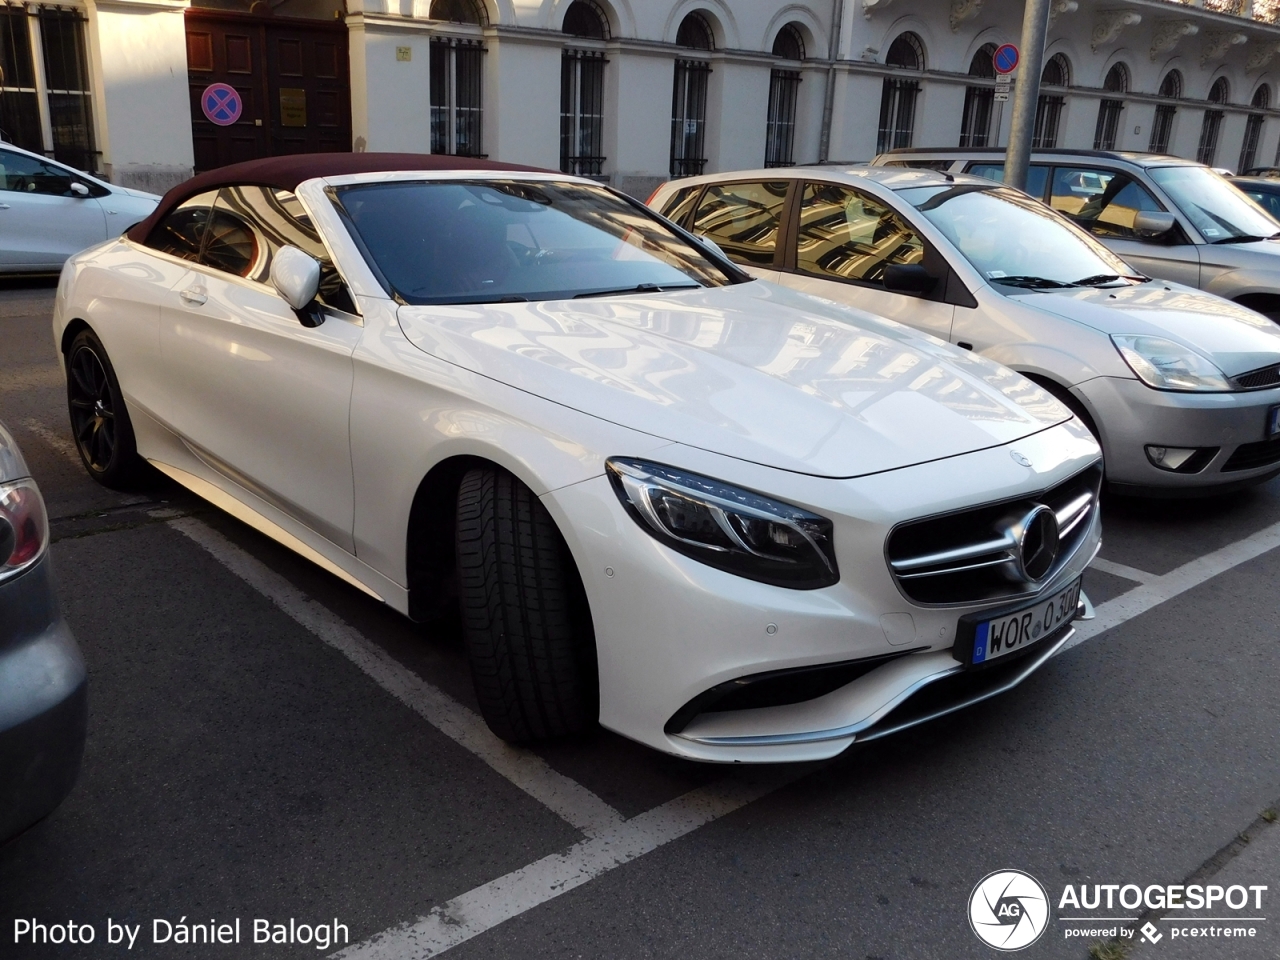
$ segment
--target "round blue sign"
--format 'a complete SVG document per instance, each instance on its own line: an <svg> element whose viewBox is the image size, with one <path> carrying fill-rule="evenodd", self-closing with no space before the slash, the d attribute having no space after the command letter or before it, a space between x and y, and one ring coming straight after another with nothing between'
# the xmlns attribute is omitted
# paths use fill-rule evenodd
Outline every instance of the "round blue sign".
<svg viewBox="0 0 1280 960"><path fill-rule="evenodd" d="M1017 47L1009 42L998 47L993 56L993 65L996 72L1000 74L1008 74L1015 70L1019 62L1020 56Z"/></svg>
<svg viewBox="0 0 1280 960"><path fill-rule="evenodd" d="M206 87L201 96L201 106L206 119L219 126L227 126L233 124L240 118L243 108L243 102L239 92L229 85L224 83L215 83Z"/></svg>

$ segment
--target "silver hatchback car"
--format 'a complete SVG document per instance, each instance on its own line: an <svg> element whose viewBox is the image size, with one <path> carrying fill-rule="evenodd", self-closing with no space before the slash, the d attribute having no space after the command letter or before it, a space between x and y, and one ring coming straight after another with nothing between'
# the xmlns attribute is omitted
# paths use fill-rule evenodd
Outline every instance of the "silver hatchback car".
<svg viewBox="0 0 1280 960"><path fill-rule="evenodd" d="M1033 152L1026 191L1066 215L1143 273L1207 291L1249 307L1280 323L1280 225L1227 179L1205 165L1172 156L1116 151L1045 150ZM962 172L1003 181L1004 149L903 149L879 155L872 165L934 169L954 173Z"/></svg>
<svg viewBox="0 0 1280 960"><path fill-rule="evenodd" d="M688 229L715 242L729 257L764 279L891 318L998 361L1038 383L1069 406L1102 442L1107 477L1112 486L1129 493L1204 494L1270 478L1280 472L1280 326L1250 309L1181 284L1149 279L1064 216L1020 192L982 178L916 169L824 166L726 173L675 181L660 188L649 203Z"/></svg>

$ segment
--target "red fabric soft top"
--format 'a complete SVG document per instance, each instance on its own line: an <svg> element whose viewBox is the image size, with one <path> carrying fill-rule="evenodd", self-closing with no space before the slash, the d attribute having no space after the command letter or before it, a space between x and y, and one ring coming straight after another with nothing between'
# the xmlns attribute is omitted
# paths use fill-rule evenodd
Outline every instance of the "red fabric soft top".
<svg viewBox="0 0 1280 960"><path fill-rule="evenodd" d="M549 172L532 167L456 156L400 153L316 153L280 156L237 163L202 173L169 190L149 217L132 227L126 235L136 242L144 242L155 226L175 208L187 200L204 192L225 186L254 185L294 191L301 182L314 178L373 172L478 170L504 170L516 172Z"/></svg>

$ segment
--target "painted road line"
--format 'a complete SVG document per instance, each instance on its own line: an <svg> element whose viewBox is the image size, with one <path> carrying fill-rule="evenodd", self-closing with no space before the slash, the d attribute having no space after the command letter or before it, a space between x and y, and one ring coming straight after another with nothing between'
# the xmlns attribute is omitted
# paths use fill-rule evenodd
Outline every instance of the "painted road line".
<svg viewBox="0 0 1280 960"><path fill-rule="evenodd" d="M1089 566L1104 573L1142 584L1156 579L1157 575L1123 564L1107 560L1096 556Z"/></svg>
<svg viewBox="0 0 1280 960"><path fill-rule="evenodd" d="M592 837L623 824L621 814L577 782L554 770L536 754L507 745L493 734L480 716L413 673L322 605L313 600L269 568L197 519L185 517L169 521L167 525L188 537L309 631L340 652L383 688L445 734L573 826Z"/></svg>
<svg viewBox="0 0 1280 960"><path fill-rule="evenodd" d="M1204 583L1214 577L1280 546L1280 522L1241 540L1191 561L1162 576L1155 577L1133 589L1096 607L1096 617L1090 621L1077 621L1075 637L1062 647L1064 651L1148 611L1162 603Z"/></svg>
<svg viewBox="0 0 1280 960"><path fill-rule="evenodd" d="M74 443L69 439L56 432L38 420L30 417L19 422L22 427L42 440L45 444L77 465L81 465L82 461Z"/></svg>
<svg viewBox="0 0 1280 960"><path fill-rule="evenodd" d="M330 956L336 960L424 960L437 955L732 812L809 772L805 769L750 772L736 770L737 777L691 791L597 835L476 888L433 909L429 915L391 929Z"/></svg>

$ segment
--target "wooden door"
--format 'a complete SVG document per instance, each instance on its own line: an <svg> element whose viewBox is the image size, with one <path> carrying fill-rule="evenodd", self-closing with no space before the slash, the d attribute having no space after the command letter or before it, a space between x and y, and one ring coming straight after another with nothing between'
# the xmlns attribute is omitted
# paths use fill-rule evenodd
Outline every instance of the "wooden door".
<svg viewBox="0 0 1280 960"><path fill-rule="evenodd" d="M345 23L314 20L288 19L190 9L185 15L195 172L255 158L286 154L351 150L351 136L348 40ZM241 98L242 112L234 124L216 124L203 112L202 93L213 83L229 84Z"/></svg>

